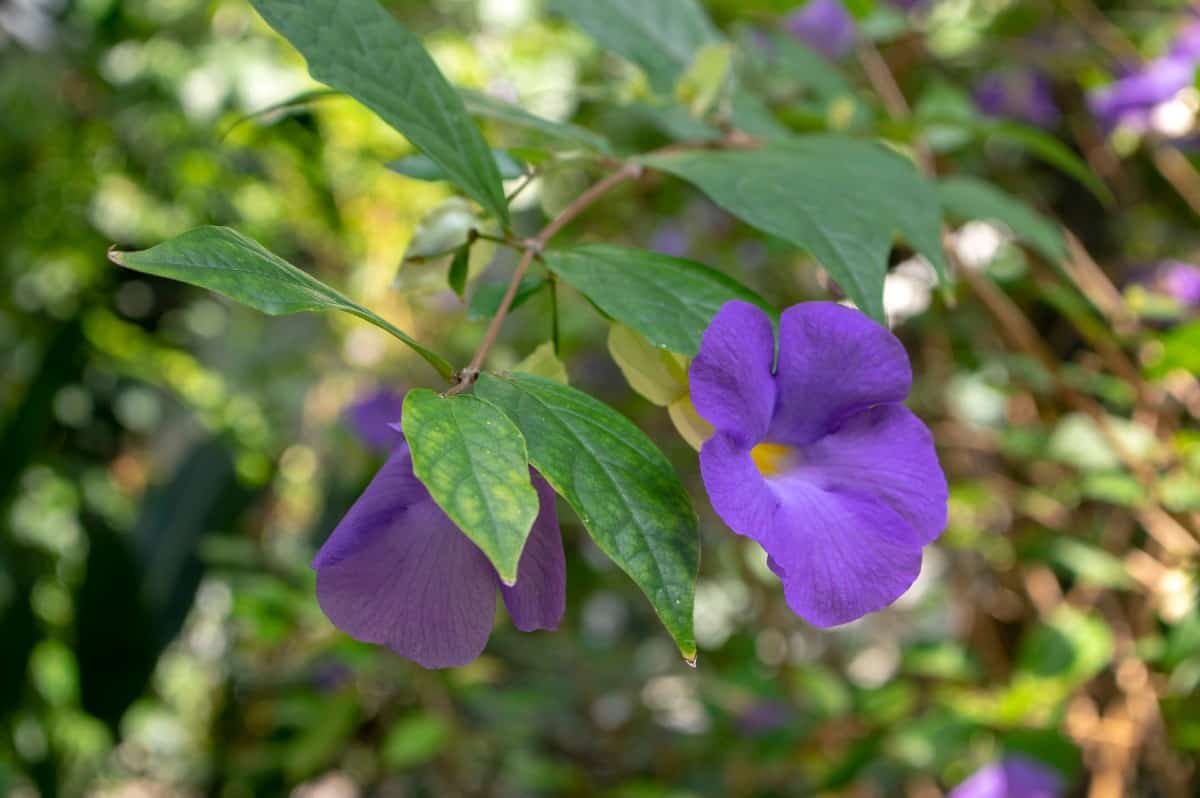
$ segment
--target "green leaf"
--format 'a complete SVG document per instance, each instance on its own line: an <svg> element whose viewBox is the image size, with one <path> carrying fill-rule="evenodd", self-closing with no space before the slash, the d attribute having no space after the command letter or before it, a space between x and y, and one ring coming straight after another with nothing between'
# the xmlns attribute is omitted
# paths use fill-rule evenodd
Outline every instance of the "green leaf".
<svg viewBox="0 0 1200 798"><path fill-rule="evenodd" d="M469 113L476 116L487 118L514 126L539 132L549 137L578 145L603 153L609 153L613 150L607 139L591 131L573 124L550 120L533 114L517 106L478 91L460 87L458 91Z"/></svg>
<svg viewBox="0 0 1200 798"><path fill-rule="evenodd" d="M569 384L568 374L564 365L555 353L553 343L548 341L539 345L526 357L514 366L512 370L531 374L551 380L565 385Z"/></svg>
<svg viewBox="0 0 1200 798"><path fill-rule="evenodd" d="M374 0L253 0L253 5L266 21L304 55L313 78L358 99L439 165L450 179L505 225L508 221L508 207L495 161L477 126L469 117L458 93L445 79L419 40Z"/></svg>
<svg viewBox="0 0 1200 798"><path fill-rule="evenodd" d="M693 116L702 117L713 107L729 87L732 76L733 56L733 47L727 42L706 44L697 51L690 65L675 85L675 97L686 106Z"/></svg>
<svg viewBox="0 0 1200 798"><path fill-rule="evenodd" d="M549 8L576 23L603 48L619 54L642 68L655 92L670 95L676 82L692 62L698 50L705 45L721 42L722 38L696 0L570 0L550 0Z"/></svg>
<svg viewBox="0 0 1200 798"><path fill-rule="evenodd" d="M1192 374L1200 373L1200 319L1180 325L1160 336L1161 350L1155 353L1146 365L1147 375L1154 379L1161 379L1176 371L1186 372Z"/></svg>
<svg viewBox="0 0 1200 798"><path fill-rule="evenodd" d="M999 222L1007 227L1022 241L1036 250L1049 261L1060 265L1068 256L1066 242L1060 228L1051 220L1031 209L1020 200L983 181L968 177L952 177L938 182L938 189L944 208L949 215L965 220L976 219Z"/></svg>
<svg viewBox="0 0 1200 798"><path fill-rule="evenodd" d="M448 271L448 283L450 287L459 298L463 297L467 281L470 261L470 246L464 246L456 252Z"/></svg>
<svg viewBox="0 0 1200 798"><path fill-rule="evenodd" d="M945 281L946 265L941 242L941 205L933 185L921 176L910 161L876 143L831 135L810 135L757 150L714 152L689 152L645 158L648 166L667 171L696 185L721 206L748 223L810 251L859 307L879 322L885 322L882 296L888 256L897 232L932 263Z"/></svg>
<svg viewBox="0 0 1200 798"><path fill-rule="evenodd" d="M386 166L389 170L414 179L426 181L444 181L449 179L443 169L430 157L422 154L408 156L388 162ZM501 178L507 180L515 179L527 173L528 166L504 149L493 149L492 154Z"/></svg>
<svg viewBox="0 0 1200 798"><path fill-rule="evenodd" d="M752 291L726 275L700 263L644 250L601 244L590 244L563 250L547 251L543 258L549 269L582 293L606 314L643 334L654 344L688 356L696 355L704 331L722 305L731 300L743 300L757 305L773 314L773 309Z"/></svg>
<svg viewBox="0 0 1200 798"><path fill-rule="evenodd" d="M1062 606L1043 624L1031 630L1022 640L1017 653L1013 684L1026 683L1042 684L1051 691L1058 690L1064 694L1088 681L1111 662L1114 642L1112 632L1102 619L1084 614L1073 608Z"/></svg>
<svg viewBox="0 0 1200 798"><path fill-rule="evenodd" d="M826 58L800 42L795 37L779 32L768 34L769 49L762 52L749 51L753 41L749 35L743 39L743 48L748 50L747 57L755 60L756 69L785 77L812 91L817 97L828 100L853 96L854 88L844 75ZM766 62L760 65L756 62L760 59Z"/></svg>
<svg viewBox="0 0 1200 798"><path fill-rule="evenodd" d="M453 730L448 722L439 716L422 713L417 713L401 719L391 727L384 738L380 754L381 758L390 768L401 769L411 768L425 763L437 756L453 740Z"/></svg>
<svg viewBox="0 0 1200 798"><path fill-rule="evenodd" d="M630 328L615 322L610 328L607 341L610 354L631 387L640 395L657 406L666 407L688 394L687 359L667 350L655 346L646 338Z"/></svg>
<svg viewBox="0 0 1200 798"><path fill-rule="evenodd" d="M468 309L468 320L479 320L492 317L498 309L508 284L504 283L494 283L476 284ZM548 285L547 279L539 275L526 275L521 281L510 308L511 311L523 304Z"/></svg>
<svg viewBox="0 0 1200 798"><path fill-rule="evenodd" d="M257 242L227 227L204 226L194 229L147 250L132 252L109 251L109 257L115 264L141 272L169 278L217 292L270 315L284 315L304 311L339 310L352 314L381 328L407 344L447 379L453 378L454 369L448 362L382 318L274 254Z"/></svg>
<svg viewBox="0 0 1200 798"><path fill-rule="evenodd" d="M515 584L520 556L540 505L530 479L525 442L518 428L497 408L471 395L440 396L429 389L412 389L404 397L402 420L404 433L412 452L414 473L427 488L435 502L484 553L507 585Z"/></svg>
<svg viewBox="0 0 1200 798"><path fill-rule="evenodd" d="M1038 159L1052 166L1081 183L1105 206L1111 207L1115 201L1111 191L1084 161L1057 138L1038 129L1010 121L976 122L972 127L976 135L985 139L991 138L1013 144L1025 150Z"/></svg>
<svg viewBox="0 0 1200 798"><path fill-rule="evenodd" d="M483 375L475 387L479 396L503 409L527 437L531 463L570 504L601 550L629 575L645 593L685 658L694 662L693 604L699 557L697 521L680 480L665 457L640 429L610 407L575 389L527 374Z"/></svg>
<svg viewBox="0 0 1200 798"><path fill-rule="evenodd" d="M1134 585L1124 564L1119 558L1092 544L1060 536L1054 536L1048 538L1033 550L1033 554L1044 558L1060 568L1072 574L1083 583L1109 589L1128 589Z"/></svg>

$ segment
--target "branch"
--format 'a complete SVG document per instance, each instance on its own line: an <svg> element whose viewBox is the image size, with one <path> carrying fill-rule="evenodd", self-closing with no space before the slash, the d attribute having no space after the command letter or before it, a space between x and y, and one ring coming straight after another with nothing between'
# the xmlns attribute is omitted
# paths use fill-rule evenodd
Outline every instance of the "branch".
<svg viewBox="0 0 1200 798"><path fill-rule="evenodd" d="M535 237L526 242L520 259L514 271L498 309L492 318L484 337L468 365L458 373L458 381L447 393L451 395L462 392L475 381L490 350L497 339L517 293L520 282L533 259L538 256L553 237L590 206L618 185L641 176L642 167L635 163L626 163L584 191L543 228Z"/></svg>

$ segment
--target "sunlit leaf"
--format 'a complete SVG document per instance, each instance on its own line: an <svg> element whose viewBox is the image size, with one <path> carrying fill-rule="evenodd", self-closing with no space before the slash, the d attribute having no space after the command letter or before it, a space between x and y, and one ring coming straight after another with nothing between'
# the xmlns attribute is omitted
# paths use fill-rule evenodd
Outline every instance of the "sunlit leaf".
<svg viewBox="0 0 1200 798"><path fill-rule="evenodd" d="M494 157L454 88L446 80L418 39L374 0L253 0L253 4L266 21L303 54L314 78L361 101L441 167L447 176L501 222L508 224L508 208Z"/></svg>
<svg viewBox="0 0 1200 798"><path fill-rule="evenodd" d="M573 508L599 548L639 584L686 659L693 660L696 653L693 629L693 601L699 558L697 520L683 487L669 462L645 434L623 416L597 400L577 390L539 377L515 373L501 376L482 374L475 389L480 396L504 410L522 431L528 441L530 462Z"/></svg>
<svg viewBox="0 0 1200 798"><path fill-rule="evenodd" d="M412 450L413 470L438 505L485 554L506 584L515 584L520 556L540 505L530 479L525 443L520 432L499 409L469 394L443 397L427 389L412 389L405 396L402 422L406 440Z"/></svg>
<svg viewBox="0 0 1200 798"><path fill-rule="evenodd" d="M511 370L531 374L566 385L569 384L568 374L564 365L555 353L553 343L548 341L539 345L530 354L515 365Z"/></svg>
<svg viewBox="0 0 1200 798"><path fill-rule="evenodd" d="M607 341L610 354L633 389L655 405L665 407L688 393L686 365L686 359L665 349L655 346L639 333L621 324L613 324L610 328Z"/></svg>
<svg viewBox="0 0 1200 798"><path fill-rule="evenodd" d="M282 315L305 311L340 310L354 315L383 329L410 346L445 377L450 378L454 371L448 362L382 318L269 251L257 242L229 228L208 226L194 229L150 249L134 252L110 251L109 256L114 263L141 272L169 278L217 292L270 315Z"/></svg>

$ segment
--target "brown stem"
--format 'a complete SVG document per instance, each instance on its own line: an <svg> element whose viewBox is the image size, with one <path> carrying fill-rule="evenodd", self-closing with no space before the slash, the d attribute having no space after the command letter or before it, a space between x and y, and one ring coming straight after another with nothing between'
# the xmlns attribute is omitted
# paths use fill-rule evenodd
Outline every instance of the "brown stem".
<svg viewBox="0 0 1200 798"><path fill-rule="evenodd" d="M533 259L538 256L553 237L585 210L619 184L638 177L642 171L641 165L636 163L626 163L584 191L543 228L536 236L525 243L524 249L497 310L493 317L481 342L470 362L458 375L458 382L446 393L450 395L462 392L475 381L490 350L496 341L517 293L520 282Z"/></svg>

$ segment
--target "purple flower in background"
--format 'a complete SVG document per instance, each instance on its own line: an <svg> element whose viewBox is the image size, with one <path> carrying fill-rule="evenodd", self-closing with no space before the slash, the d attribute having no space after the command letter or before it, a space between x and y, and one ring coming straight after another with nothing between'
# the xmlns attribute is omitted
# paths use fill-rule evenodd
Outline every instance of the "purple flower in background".
<svg viewBox="0 0 1200 798"><path fill-rule="evenodd" d="M801 7L791 12L784 20L784 26L792 35L811 48L831 59L837 59L847 54L854 45L856 30L854 19L839 0L810 0Z"/></svg>
<svg viewBox="0 0 1200 798"><path fill-rule="evenodd" d="M565 563L552 490L538 474L530 470L541 505L519 562L517 584L505 587L490 562L437 505L414 473L410 449L399 433L392 454L319 551L312 564L317 573L317 597L322 610L337 627L360 641L385 645L393 651L430 669L468 664L483 651L493 626L497 587L515 626L522 631L557 628L565 607Z"/></svg>
<svg viewBox="0 0 1200 798"><path fill-rule="evenodd" d="M949 793L948 798L1059 798L1063 790L1063 780L1057 771L1035 760L1026 757L1014 755L983 767Z"/></svg>
<svg viewBox="0 0 1200 798"><path fill-rule="evenodd" d="M654 233L650 247L654 251L674 257L682 257L687 254L690 245L689 238L685 229L679 225L669 223L661 226Z"/></svg>
<svg viewBox="0 0 1200 798"><path fill-rule="evenodd" d="M1186 310L1200 310L1200 267L1188 262L1173 260L1165 260L1154 264L1136 268L1132 272L1129 283L1140 286L1149 292L1171 298Z"/></svg>
<svg viewBox="0 0 1200 798"><path fill-rule="evenodd" d="M989 116L1019 120L1043 128L1050 128L1056 125L1060 117L1060 111L1054 100L1050 82L1045 75L1031 68L987 75L977 82L973 92L976 105L982 113Z"/></svg>
<svg viewBox="0 0 1200 798"><path fill-rule="evenodd" d="M1200 60L1200 22L1192 22L1180 31L1167 54L1156 59L1111 84L1091 91L1088 96L1088 105L1093 115L1106 127L1113 128L1123 124L1138 129L1147 129L1153 107L1172 99L1182 90L1193 84L1197 65Z"/></svg>
<svg viewBox="0 0 1200 798"><path fill-rule="evenodd" d="M371 449L386 454L400 437L392 425L400 420L403 401L403 395L388 389L377 389L362 395L349 405L344 412L344 417L358 437Z"/></svg>
<svg viewBox="0 0 1200 798"><path fill-rule="evenodd" d="M756 306L736 301L724 304L704 334L700 351L690 366L691 397L699 414L713 425L716 433L701 447L701 474L715 512L737 533L753 538L766 550L770 567L782 579L788 604L801 617L821 627L842 624L888 606L910 586L920 571L923 547L940 535L947 518L947 486L927 427L901 403L909 393L912 377L906 352L896 336L857 311L827 302L811 302L790 307L780 317L778 364L771 320Z"/></svg>
<svg viewBox="0 0 1200 798"><path fill-rule="evenodd" d="M1168 261L1160 265L1157 276L1156 285L1161 291L1174 299L1186 308L1191 309L1200 308L1200 268L1193 264L1179 261Z"/></svg>

